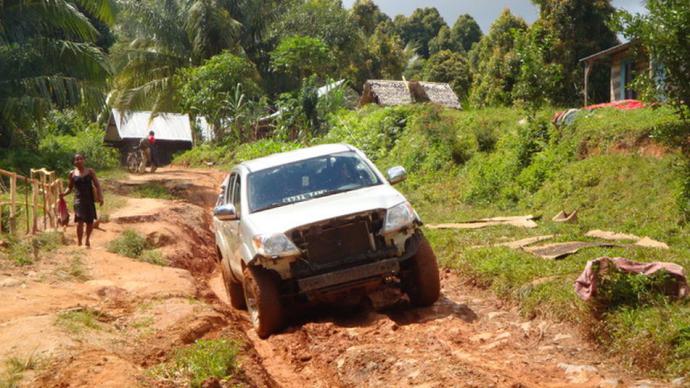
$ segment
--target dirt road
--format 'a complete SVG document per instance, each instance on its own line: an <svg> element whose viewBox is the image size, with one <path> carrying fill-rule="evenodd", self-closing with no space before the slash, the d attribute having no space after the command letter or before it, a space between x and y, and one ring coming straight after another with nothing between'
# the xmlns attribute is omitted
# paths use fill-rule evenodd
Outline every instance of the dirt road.
<svg viewBox="0 0 690 388"><path fill-rule="evenodd" d="M443 272L441 301L429 308L415 310L402 305L380 313L365 308L344 312L336 308L311 314L282 333L261 341L251 329L245 313L234 311L227 306L220 276L216 268L209 214L222 175L204 170L184 170L169 168L152 175L131 176L107 187L124 195L138 185L158 181L181 199L173 200L130 198L95 235L90 251L69 244L31 267L3 267L0 279L0 360L36 358L42 365L26 372L19 383L28 386L128 386L160 384L145 373L148 368L168 359L176 350L201 338L229 337L245 343L240 360L242 371L230 384L293 387L418 386L435 387L464 386L474 387L567 386L656 386L655 382L638 380L613 365L567 325L521 318L518 313L487 293L464 285L457 273ZM148 264L110 253L104 247L128 227L141 233L169 259L170 267ZM70 330L69 316L94 316L97 322L78 330ZM70 227L65 236L74 243L74 230ZM74 271L75 263L82 263L83 271Z"/></svg>

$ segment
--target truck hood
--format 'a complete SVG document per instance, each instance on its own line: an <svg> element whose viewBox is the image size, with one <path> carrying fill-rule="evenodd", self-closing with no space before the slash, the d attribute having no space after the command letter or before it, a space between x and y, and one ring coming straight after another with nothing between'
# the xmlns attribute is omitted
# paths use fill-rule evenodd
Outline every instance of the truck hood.
<svg viewBox="0 0 690 388"><path fill-rule="evenodd" d="M346 215L377 209L387 209L405 201L405 197L390 185L384 184L305 201L255 213L249 215L246 220L255 234L266 234L284 232L297 227Z"/></svg>

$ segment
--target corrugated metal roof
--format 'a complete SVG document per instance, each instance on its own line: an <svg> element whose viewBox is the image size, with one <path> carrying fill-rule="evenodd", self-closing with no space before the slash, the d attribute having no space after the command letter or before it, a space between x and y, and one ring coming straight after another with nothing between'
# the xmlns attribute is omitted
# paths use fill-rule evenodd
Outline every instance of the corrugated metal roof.
<svg viewBox="0 0 690 388"><path fill-rule="evenodd" d="M628 47L636 43L636 41L628 41L630 42L623 43L609 48L580 59L579 62L586 62L594 60L614 54L628 49Z"/></svg>
<svg viewBox="0 0 690 388"><path fill-rule="evenodd" d="M111 114L109 126L105 140L114 141L125 139L140 139L148 136L149 131L154 131L156 139L161 140L187 141L192 143L192 133L189 116L186 114L170 113L160 113L151 120L151 111L125 112L120 112L119 110L113 109ZM113 133L111 123L117 129L117 133Z"/></svg>

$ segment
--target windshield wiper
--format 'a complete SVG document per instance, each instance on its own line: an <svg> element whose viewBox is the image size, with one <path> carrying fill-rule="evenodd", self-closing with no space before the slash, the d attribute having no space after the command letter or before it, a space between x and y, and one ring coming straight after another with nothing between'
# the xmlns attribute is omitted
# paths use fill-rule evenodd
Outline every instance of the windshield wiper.
<svg viewBox="0 0 690 388"><path fill-rule="evenodd" d="M271 203L271 204L264 207L262 207L253 211L254 212L258 212L275 208L283 206L290 204L291 203L278 202L274 202L276 203Z"/></svg>
<svg viewBox="0 0 690 388"><path fill-rule="evenodd" d="M337 194L362 188L362 186L358 186L360 187L341 189L334 190L332 191L328 191L324 193L311 197L310 199L323 197Z"/></svg>

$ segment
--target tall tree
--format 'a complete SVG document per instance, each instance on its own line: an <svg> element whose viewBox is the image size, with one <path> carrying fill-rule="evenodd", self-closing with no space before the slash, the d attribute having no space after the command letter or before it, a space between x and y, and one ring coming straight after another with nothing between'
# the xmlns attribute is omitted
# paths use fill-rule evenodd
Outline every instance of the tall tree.
<svg viewBox="0 0 690 388"><path fill-rule="evenodd" d="M241 52L240 40L241 24L230 15L230 5L224 0L143 0L124 3L120 27L121 39L113 50L113 56L117 69L111 103L119 108L127 109L142 108L157 111L175 111L179 109L179 98L174 78L178 70L188 66L201 64L204 60L225 50Z"/></svg>
<svg viewBox="0 0 690 388"><path fill-rule="evenodd" d="M638 40L649 55L656 70L652 75L652 79L647 79L645 83L655 89L646 91L648 96L668 98L681 114L687 116L690 112L690 73L689 69L690 51L690 8L685 0L648 0L646 4L649 13L645 15L638 14L634 15L626 12L620 12L617 20L619 27L628 38ZM690 182L687 190L690 194ZM687 208L690 212L690 203ZM686 132L690 132L689 127Z"/></svg>
<svg viewBox="0 0 690 388"><path fill-rule="evenodd" d="M451 39L456 42L467 52L469 52L473 44L479 42L482 36L482 32L481 29L474 18L468 14L460 15L452 27L451 31Z"/></svg>
<svg viewBox="0 0 690 388"><path fill-rule="evenodd" d="M437 36L442 27L447 25L443 18L435 7L429 7L425 8L418 8L408 17L398 15L394 20L398 33L402 39L404 44L411 44L415 46L419 55L425 58L429 58L429 43L433 38Z"/></svg>
<svg viewBox="0 0 690 388"><path fill-rule="evenodd" d="M424 70L425 77L428 81L443 82L447 82L462 101L467 97L471 83L471 77L468 63L465 55L447 50L443 50L431 56L426 62Z"/></svg>
<svg viewBox="0 0 690 388"><path fill-rule="evenodd" d="M20 138L31 123L41 118L51 109L87 104L93 110L100 109L104 100L105 81L110 72L110 66L102 50L96 44L100 34L80 8L89 13L91 17L109 24L114 21L113 4L108 0L78 0L74 1L52 0L0 0L0 145L7 147L21 142Z"/></svg>
<svg viewBox="0 0 690 388"><path fill-rule="evenodd" d="M546 61L562 65L563 75L562 89L558 103L565 104L576 104L580 99L580 95L583 88L583 68L578 64L579 59L610 47L618 43L615 33L609 27L609 23L615 10L610 0L532 0L540 9L540 18L534 23L540 26L555 38L546 55ZM598 73L593 73L590 79L594 100L605 100L608 95L608 73L603 69Z"/></svg>
<svg viewBox="0 0 690 388"><path fill-rule="evenodd" d="M498 105L509 105L512 100L511 94L518 77L520 69L520 64L514 48L514 34L523 33L527 28L526 22L522 19L511 14L506 8L501 15L492 24L487 35L482 38L479 43L474 46L470 53L470 63L473 81L470 100L473 105L480 107Z"/></svg>
<svg viewBox="0 0 690 388"><path fill-rule="evenodd" d="M301 36L292 36L283 39L274 51L270 53L273 69L291 77L296 77L296 85L301 84L302 80L310 75L327 76L328 69L332 67L333 57L327 45L317 38Z"/></svg>
<svg viewBox="0 0 690 388"><path fill-rule="evenodd" d="M442 26L437 36L432 39L429 43L429 51L430 55L437 53L444 50L455 51L455 52L459 51L463 52L465 51L462 45L457 40L453 39L451 30L446 26Z"/></svg>
<svg viewBox="0 0 690 388"><path fill-rule="evenodd" d="M371 79L400 79L406 63L409 57L407 51L403 47L399 37L394 32L394 27L391 21L384 21L378 25L374 32L367 40L366 36L362 48L350 54L350 65L344 75L349 81L351 87L356 90L361 91L366 80Z"/></svg>
<svg viewBox="0 0 690 388"><path fill-rule="evenodd" d="M391 20L389 16L382 12L376 4L371 0L356 0L352 7L351 12L352 18L368 37L375 32L377 26L381 23Z"/></svg>
<svg viewBox="0 0 690 388"><path fill-rule="evenodd" d="M237 123L238 108L246 107L257 97L261 96L261 90L257 84L259 77L254 65L246 59L226 52L212 57L201 66L186 68L179 72L176 81L180 86L179 91L182 109L186 112L204 116L213 127L216 140L221 141L225 138L226 127L231 126L226 118L233 117L232 125ZM240 127L234 126L236 139L241 139L243 134L239 131Z"/></svg>
<svg viewBox="0 0 690 388"><path fill-rule="evenodd" d="M347 10L343 8L340 0L287 0L285 11L273 24L271 28L271 38L275 45L288 37L296 35L318 39L328 47L335 58L332 62L336 69L335 75L344 76L348 73L353 61L364 48L366 38ZM273 92L282 92L288 89L293 85L287 85L279 78L273 78Z"/></svg>
<svg viewBox="0 0 690 388"><path fill-rule="evenodd" d="M531 117L542 105L553 104L559 100L562 82L563 71L560 64L546 62L545 54L552 45L555 38L539 24L533 24L525 33L515 34L515 49L519 64L519 74L511 95L515 104L526 109Z"/></svg>

